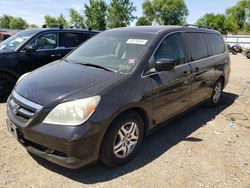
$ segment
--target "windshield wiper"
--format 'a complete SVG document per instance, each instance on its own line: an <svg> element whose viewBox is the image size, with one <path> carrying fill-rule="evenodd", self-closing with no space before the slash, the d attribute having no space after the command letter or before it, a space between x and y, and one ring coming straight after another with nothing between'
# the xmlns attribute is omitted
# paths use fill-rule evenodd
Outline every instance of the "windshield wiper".
<svg viewBox="0 0 250 188"><path fill-rule="evenodd" d="M80 63L81 65L93 67L101 69L108 71L117 73L119 71L117 71L113 69L101 66L96 64L86 63Z"/></svg>
<svg viewBox="0 0 250 188"><path fill-rule="evenodd" d="M68 63L70 62L65 58L60 59L63 60Z"/></svg>

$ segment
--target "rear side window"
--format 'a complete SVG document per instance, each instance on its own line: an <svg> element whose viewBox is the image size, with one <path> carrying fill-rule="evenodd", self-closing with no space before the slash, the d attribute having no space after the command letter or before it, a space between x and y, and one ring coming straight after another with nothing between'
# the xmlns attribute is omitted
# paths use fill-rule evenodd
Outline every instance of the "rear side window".
<svg viewBox="0 0 250 188"><path fill-rule="evenodd" d="M221 37L221 36L214 34L206 34L206 39L207 37L208 44L210 51L211 55L215 55L220 54L225 52L225 46L222 38Z"/></svg>
<svg viewBox="0 0 250 188"><path fill-rule="evenodd" d="M208 57L208 52L205 39L203 33L186 33L186 39L188 44L190 48L190 50L192 61L198 60L203 58Z"/></svg>
<svg viewBox="0 0 250 188"><path fill-rule="evenodd" d="M154 60L156 61L162 58L171 59L175 60L176 61L176 65L184 64L185 62L185 53L184 49L185 49L183 41L180 33L176 33L178 34L173 34L169 36L163 41L158 49L154 55Z"/></svg>
<svg viewBox="0 0 250 188"><path fill-rule="evenodd" d="M61 47L69 48L73 48L78 46L85 41L91 37L92 37L92 35L87 33L80 33L66 32L62 32L64 33L60 33L60 35L59 42Z"/></svg>

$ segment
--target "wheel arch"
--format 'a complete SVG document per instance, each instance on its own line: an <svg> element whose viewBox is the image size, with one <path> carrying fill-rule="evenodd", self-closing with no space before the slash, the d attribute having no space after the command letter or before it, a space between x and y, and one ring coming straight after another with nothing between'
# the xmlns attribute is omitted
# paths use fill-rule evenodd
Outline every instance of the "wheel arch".
<svg viewBox="0 0 250 188"><path fill-rule="evenodd" d="M221 75L217 80L216 82L221 79L223 83L223 90L225 86L225 76L223 75Z"/></svg>
<svg viewBox="0 0 250 188"><path fill-rule="evenodd" d="M16 73L10 70L4 69L0 69L0 73L5 73L10 75L17 79L19 78L19 75Z"/></svg>
<svg viewBox="0 0 250 188"><path fill-rule="evenodd" d="M122 110L123 111L119 111L119 113L115 114L107 127L104 134L103 135L100 143L98 155L100 158L101 146L102 148L103 141L108 132L111 127L112 123L117 120L120 116L126 113L133 112L138 114L142 119L145 127L144 132L144 136L146 135L149 129L150 125L150 123L149 116L145 109L141 108L143 107L134 106L134 107L127 108Z"/></svg>
<svg viewBox="0 0 250 188"><path fill-rule="evenodd" d="M126 109L124 109L114 116L114 118L112 118L112 120L106 131L107 132L112 123L118 118L122 115L126 113L133 112L138 114L142 119L143 123L145 127L145 133L144 131L145 135L149 129L150 125L148 124L150 123L149 116L145 109L144 109L141 107L136 106L134 107L130 107Z"/></svg>

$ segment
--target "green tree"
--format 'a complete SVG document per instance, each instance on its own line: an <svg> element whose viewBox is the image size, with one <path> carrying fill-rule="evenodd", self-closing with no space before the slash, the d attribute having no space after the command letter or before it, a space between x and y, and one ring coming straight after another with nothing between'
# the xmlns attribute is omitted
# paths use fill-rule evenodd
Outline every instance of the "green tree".
<svg viewBox="0 0 250 188"><path fill-rule="evenodd" d="M136 11L136 8L130 0L111 0L111 2L107 10L107 24L108 28L124 27L130 25L131 22L135 19L136 19L136 16L133 15L133 12Z"/></svg>
<svg viewBox="0 0 250 188"><path fill-rule="evenodd" d="M89 5L87 4L85 4L85 8L86 24L88 28L90 28L100 30L105 30L106 28L106 22L107 6L105 2L106 1L100 0L89 0Z"/></svg>
<svg viewBox="0 0 250 188"><path fill-rule="evenodd" d="M231 7L226 10L226 15L234 20L238 26L240 30L244 29L247 24L249 24L250 18L250 0L240 0L235 6Z"/></svg>
<svg viewBox="0 0 250 188"><path fill-rule="evenodd" d="M68 27L68 23L64 16L62 15L64 14L60 14L58 17L54 17L47 15L44 17L46 26L49 27L57 27L64 26L62 27L66 28Z"/></svg>
<svg viewBox="0 0 250 188"><path fill-rule="evenodd" d="M6 28L6 29L10 28L10 22L12 18L13 20L13 17L8 15L2 15L0 18L0 28Z"/></svg>
<svg viewBox="0 0 250 188"><path fill-rule="evenodd" d="M46 15L44 18L46 26L49 27L58 27L59 26L57 20L57 18L55 17L51 17L53 16Z"/></svg>
<svg viewBox="0 0 250 188"><path fill-rule="evenodd" d="M37 28L39 27L35 24L30 24L29 27L32 28Z"/></svg>
<svg viewBox="0 0 250 188"><path fill-rule="evenodd" d="M63 26L65 28L69 27L68 23L63 14L61 14L57 17L57 21L59 26Z"/></svg>
<svg viewBox="0 0 250 188"><path fill-rule="evenodd" d="M10 21L9 28L12 29L19 29L21 30L26 29L30 26L29 25L25 20L20 17L13 17Z"/></svg>
<svg viewBox="0 0 250 188"><path fill-rule="evenodd" d="M78 11L72 8L69 10L70 20L70 25L76 28L86 28L85 22L84 20L84 16L77 12Z"/></svg>
<svg viewBox="0 0 250 188"><path fill-rule="evenodd" d="M150 21L154 21L157 23L161 25L181 25L185 23L186 22L186 18L188 15L188 10L184 0L145 0L143 4L142 3L143 13Z"/></svg>
<svg viewBox="0 0 250 188"><path fill-rule="evenodd" d="M229 32L237 32L238 29L237 24L234 23L232 19L233 18L227 17L223 14L219 14L207 13L202 17L197 20L196 24L200 26L208 26L214 29L219 31L223 34L227 34Z"/></svg>
<svg viewBox="0 0 250 188"><path fill-rule="evenodd" d="M143 17L139 17L136 23L136 26L150 25L152 25L152 22L145 16L141 16Z"/></svg>

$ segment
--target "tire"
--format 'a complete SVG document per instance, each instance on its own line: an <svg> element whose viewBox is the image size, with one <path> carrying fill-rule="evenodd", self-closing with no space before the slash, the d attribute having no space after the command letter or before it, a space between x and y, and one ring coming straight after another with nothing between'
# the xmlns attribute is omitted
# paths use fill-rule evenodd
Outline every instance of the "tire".
<svg viewBox="0 0 250 188"><path fill-rule="evenodd" d="M1 102L5 102L12 91L14 87L17 80L15 77L7 73L0 72L0 100Z"/></svg>
<svg viewBox="0 0 250 188"><path fill-rule="evenodd" d="M223 86L224 84L222 79L220 79L222 78L218 79L213 88L213 91L211 96L208 102L208 106L211 107L215 107L219 104L221 96L221 94L223 90Z"/></svg>
<svg viewBox="0 0 250 188"><path fill-rule="evenodd" d="M237 51L233 50L232 49L232 54L235 55L237 55Z"/></svg>
<svg viewBox="0 0 250 188"><path fill-rule="evenodd" d="M144 136L144 127L143 122L141 118L135 111L130 111L123 114L116 119L111 125L104 137L100 153L100 160L105 164L110 167L114 167L123 165L127 163L134 158L140 147L142 143ZM124 139L122 142L122 137Z"/></svg>

